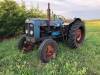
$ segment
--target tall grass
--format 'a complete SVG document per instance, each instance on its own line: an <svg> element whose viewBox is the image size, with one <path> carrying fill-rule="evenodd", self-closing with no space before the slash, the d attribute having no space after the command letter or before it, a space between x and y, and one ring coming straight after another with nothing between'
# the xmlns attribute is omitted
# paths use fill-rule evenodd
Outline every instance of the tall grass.
<svg viewBox="0 0 100 75"><path fill-rule="evenodd" d="M39 58L39 53L38 48L36 48L30 53L24 54L20 52L19 51L17 48L17 43L19 39L19 37L9 40L5 40L5 41L0 43L0 75L100 75L100 23L99 21L97 22L86 22L86 37L84 43L82 47L78 49L74 49L74 50L67 47L66 43L60 42L62 43L58 43L59 45L59 49L58 53L57 58L53 60L46 64L41 63L40 59Z"/></svg>

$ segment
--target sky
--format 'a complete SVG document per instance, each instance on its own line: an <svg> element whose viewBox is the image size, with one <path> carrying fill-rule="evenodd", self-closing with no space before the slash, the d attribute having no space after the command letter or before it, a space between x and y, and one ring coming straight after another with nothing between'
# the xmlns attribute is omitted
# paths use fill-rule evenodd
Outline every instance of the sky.
<svg viewBox="0 0 100 75"><path fill-rule="evenodd" d="M32 7L30 6L37 7L38 4L39 6L39 8L43 10L47 10L47 6L48 2L51 4L51 8L55 14L65 16L63 17L70 18L78 18L76 17L80 18L79 17L83 19L100 19L100 0L24 0L27 7L28 8ZM20 0L15 0L19 3L22 1Z"/></svg>

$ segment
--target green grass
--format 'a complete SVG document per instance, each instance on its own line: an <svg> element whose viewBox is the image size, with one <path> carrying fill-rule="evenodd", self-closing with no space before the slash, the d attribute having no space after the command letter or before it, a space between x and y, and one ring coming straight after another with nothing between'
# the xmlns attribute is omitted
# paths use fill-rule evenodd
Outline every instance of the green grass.
<svg viewBox="0 0 100 75"><path fill-rule="evenodd" d="M25 54L21 53L17 48L17 43L19 39L18 37L10 40L5 40L5 41L0 43L0 75L100 75L100 22L98 21L96 22L86 22L86 37L84 43L82 47L78 49L74 49L74 50L67 47L68 46L64 43L59 43L59 49L57 58L53 60L46 64L41 63L39 59L39 52L37 48L35 48L33 52Z"/></svg>

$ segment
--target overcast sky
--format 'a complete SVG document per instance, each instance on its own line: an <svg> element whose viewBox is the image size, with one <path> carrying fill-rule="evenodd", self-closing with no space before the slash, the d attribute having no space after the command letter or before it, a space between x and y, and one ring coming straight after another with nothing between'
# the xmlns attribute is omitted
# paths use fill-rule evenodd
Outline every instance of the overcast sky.
<svg viewBox="0 0 100 75"><path fill-rule="evenodd" d="M47 5L49 1L51 4L51 8L53 11L55 13L59 15L62 15L69 18L79 17L85 19L100 19L100 0L24 0L27 7L27 8L31 8L30 7L32 4L35 8L38 4L39 6L39 8L43 10L46 10L47 9ZM15 0L19 3L20 3L21 0Z"/></svg>

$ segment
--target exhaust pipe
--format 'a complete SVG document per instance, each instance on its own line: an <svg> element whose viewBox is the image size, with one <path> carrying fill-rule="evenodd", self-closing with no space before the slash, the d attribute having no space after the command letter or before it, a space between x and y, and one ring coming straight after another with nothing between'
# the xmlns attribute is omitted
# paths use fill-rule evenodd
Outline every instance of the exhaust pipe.
<svg viewBox="0 0 100 75"><path fill-rule="evenodd" d="M50 3L48 3L47 15L48 21L48 27L50 31L50 27L51 23L50 25L51 18L51 14Z"/></svg>

